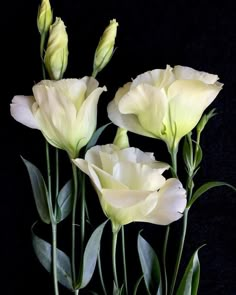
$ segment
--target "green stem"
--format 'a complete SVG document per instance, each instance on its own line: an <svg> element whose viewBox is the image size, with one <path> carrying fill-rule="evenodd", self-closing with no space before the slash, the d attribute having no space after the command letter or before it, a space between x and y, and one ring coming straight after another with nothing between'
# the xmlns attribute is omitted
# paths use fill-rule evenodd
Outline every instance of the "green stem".
<svg viewBox="0 0 236 295"><path fill-rule="evenodd" d="M76 278L75 259L75 234L76 216L76 209L77 201L78 187L77 170L76 166L72 163L73 180L74 184L74 192L72 210L72 256L72 281L75 288L76 282Z"/></svg>
<svg viewBox="0 0 236 295"><path fill-rule="evenodd" d="M163 263L164 280L164 286L165 286L164 290L166 291L164 291L165 293L163 294L167 295L168 289L168 282L167 275L166 260L166 256L168 240L169 236L170 227L169 224L166 228L165 239L164 238L163 253L163 257L162 255Z"/></svg>
<svg viewBox="0 0 236 295"><path fill-rule="evenodd" d="M46 37L46 35L44 34L41 35L40 44L40 51L41 63L42 69L43 79L46 79L46 75L44 63L44 49Z"/></svg>
<svg viewBox="0 0 236 295"><path fill-rule="evenodd" d="M121 227L122 239L122 248L123 264L124 278L125 290L126 294L128 294L128 290L127 277L126 259L125 241L125 237L124 226Z"/></svg>
<svg viewBox="0 0 236 295"><path fill-rule="evenodd" d="M55 193L57 198L59 191L59 152L57 148L55 152L56 153L55 158L56 156L56 188Z"/></svg>
<svg viewBox="0 0 236 295"><path fill-rule="evenodd" d="M92 73L92 77L96 78L96 77L98 73L98 71L94 69Z"/></svg>
<svg viewBox="0 0 236 295"><path fill-rule="evenodd" d="M116 251L117 243L118 231L113 231L112 246L112 261L113 271L114 281L117 288L119 288L118 281L117 273L116 262Z"/></svg>
<svg viewBox="0 0 236 295"><path fill-rule="evenodd" d="M176 281L181 260L184 246L186 236L188 220L188 214L189 208L186 208L184 212L182 229L182 233L178 251L172 279L171 284L170 291L169 295L173 295L176 282ZM192 196L193 185L192 184L192 179L193 175L192 174L188 176L187 185L188 183L187 190L189 186L189 191L187 191L187 193L190 200Z"/></svg>
<svg viewBox="0 0 236 295"><path fill-rule="evenodd" d="M83 260L84 252L85 234L85 208L86 210L85 201L85 174L81 172L80 175L81 194L80 195L80 257L79 276L79 281L83 280L82 279L83 273Z"/></svg>
<svg viewBox="0 0 236 295"><path fill-rule="evenodd" d="M49 144L46 140L45 142L46 150L46 157L47 169L48 185L48 190L49 198L51 201L51 172L50 161L49 148Z"/></svg>
<svg viewBox="0 0 236 295"><path fill-rule="evenodd" d="M188 210L190 209L185 209L183 220L183 222L182 233L179 247L177 256L176 263L174 269L174 273L173 275L171 284L170 291L169 295L172 295L174 291L176 281L180 264L183 250L185 241L186 233L187 229L188 215Z"/></svg>
<svg viewBox="0 0 236 295"><path fill-rule="evenodd" d="M54 290L54 294L57 295L59 295L58 285L57 270L57 224L53 222L52 223L52 254L53 272Z"/></svg>
<svg viewBox="0 0 236 295"><path fill-rule="evenodd" d="M168 293L168 282L167 273L166 260L166 256L168 243L170 231L170 227L169 224L166 228L165 236L162 255L163 263L164 281L164 285L165 295L169 294ZM171 154L172 168L172 176L177 178L177 155L178 149L172 149L174 150L169 150L170 156Z"/></svg>
<svg viewBox="0 0 236 295"><path fill-rule="evenodd" d="M98 260L98 267L100 279L104 295L107 295L106 289L103 277L102 271L101 260L100 253L99 251Z"/></svg>

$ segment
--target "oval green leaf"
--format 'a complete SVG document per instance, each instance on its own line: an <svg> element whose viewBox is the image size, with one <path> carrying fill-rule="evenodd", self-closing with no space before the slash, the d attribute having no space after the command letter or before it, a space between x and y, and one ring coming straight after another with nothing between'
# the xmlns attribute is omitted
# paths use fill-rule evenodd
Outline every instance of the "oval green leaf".
<svg viewBox="0 0 236 295"><path fill-rule="evenodd" d="M87 285L90 281L93 275L95 268L100 249L100 244L102 235L105 225L107 222L106 220L105 222L98 226L92 234L87 244L84 252L83 263L83 267L82 274L80 274L80 278L82 275L82 280L78 282L78 288L81 289L87 286Z"/></svg>
<svg viewBox="0 0 236 295"><path fill-rule="evenodd" d="M197 199L210 189L221 186L226 186L236 191L236 188L233 186L225 182L215 181L211 181L213 182L208 182L204 184L199 188L196 191L193 195L191 199L188 203L187 207L190 208Z"/></svg>
<svg viewBox="0 0 236 295"><path fill-rule="evenodd" d="M142 270L146 287L149 294L154 294L161 295L162 293L162 282L161 277L160 264L157 256L155 252L148 242L139 234L138 237L138 252Z"/></svg>
<svg viewBox="0 0 236 295"><path fill-rule="evenodd" d="M72 180L69 180L63 187L60 191L57 198L57 204L56 217L57 223L61 222L63 220L70 214L72 210L73 196L73 185Z"/></svg>
<svg viewBox="0 0 236 295"><path fill-rule="evenodd" d="M203 247L204 246L200 246L195 252L191 258L188 264L183 277L181 281L178 289L176 295L197 295L199 283L200 275L200 263L198 257L198 252L201 247Z"/></svg>
<svg viewBox="0 0 236 295"><path fill-rule="evenodd" d="M50 217L48 203L48 193L46 185L43 177L39 169L34 165L33 164L22 157L21 157L26 167L29 174L32 188L35 202L38 213L40 217L43 222L49 224L50 222Z"/></svg>
<svg viewBox="0 0 236 295"><path fill-rule="evenodd" d="M44 268L50 273L52 268L52 248L51 244L40 238L32 231L32 237L33 247L36 255L38 259ZM71 266L70 261L67 255L63 252L61 250L57 249L57 271L58 281L69 290L73 290L71 275Z"/></svg>

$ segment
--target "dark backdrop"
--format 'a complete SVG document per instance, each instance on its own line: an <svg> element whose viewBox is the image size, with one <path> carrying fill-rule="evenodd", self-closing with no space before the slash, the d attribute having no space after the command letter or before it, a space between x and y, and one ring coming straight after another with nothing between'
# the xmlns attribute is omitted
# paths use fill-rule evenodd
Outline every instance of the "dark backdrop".
<svg viewBox="0 0 236 295"><path fill-rule="evenodd" d="M79 0L55 0L51 2L55 15L62 17L67 27L69 38L69 64L65 77L80 77L91 74L93 56L99 37L111 18L116 18L119 23L116 52L108 67L97 77L101 85L106 84L109 90L100 100L98 121L99 125L107 122L106 105L112 99L117 88L140 73L156 68L164 68L168 63L172 66L179 64L217 74L225 87L211 106L217 109L218 114L209 124L203 138L204 161L197 180L199 184L209 180L221 180L236 185L235 127L236 121L236 77L235 73L236 61L236 14L233 1L202 1L180 0L176 1L136 0L85 1ZM1 258L0 293L5 295L20 294L52 294L49 277L39 264L34 255L31 244L30 227L37 217L27 173L20 159L20 154L44 170L44 142L40 133L29 129L17 123L9 115L9 103L15 94L31 94L31 85L41 79L39 52L39 36L36 25L37 8L40 1L12 0L1 4L1 53L0 57L2 77L1 82L0 116L1 124L1 189L0 220ZM236 204L236 194L227 188L219 188L211 191L196 203L190 215L189 227L186 244L185 259L199 246L207 243L200 253L201 271L200 295L218 294L227 295L236 295L236 218L235 214ZM164 147L160 142L131 135L131 144L156 153L159 158L169 160ZM150 226L146 230L146 235L154 245L158 246L162 231ZM115 128L110 127L102 137L100 143L107 143L113 139ZM178 226L174 225L171 233L173 241L170 245L169 254L176 250L174 238L178 233ZM61 226L60 238L66 245L66 234ZM62 288L62 294L71 294ZM132 224L128 230L132 233Z"/></svg>

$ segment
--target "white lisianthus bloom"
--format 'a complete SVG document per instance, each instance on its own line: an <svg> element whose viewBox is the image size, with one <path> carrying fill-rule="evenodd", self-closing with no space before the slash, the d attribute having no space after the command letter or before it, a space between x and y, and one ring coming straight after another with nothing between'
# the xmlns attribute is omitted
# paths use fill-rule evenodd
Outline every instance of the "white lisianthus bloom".
<svg viewBox="0 0 236 295"><path fill-rule="evenodd" d="M135 221L146 222L163 225L166 225L181 218L183 212L186 206L186 192L183 188L181 182L177 179L173 178L166 180L162 173L169 168L168 164L156 161L152 153L146 153L136 148L131 147L122 149L115 145L111 144L110 145L96 146L87 151L85 156L85 160L78 158L73 161L81 170L89 176L98 194L103 211L112 222L114 232L121 226Z"/></svg>
<svg viewBox="0 0 236 295"><path fill-rule="evenodd" d="M98 87L98 81L91 77L85 77L81 79L65 79L57 81L44 80L33 86L33 96L15 96L12 101L10 108L11 114L15 120L29 127L41 130L46 139L49 143L57 148L65 150L71 158L77 157L81 148L85 146L92 136L96 128L97 120L97 105L99 97L106 87Z"/></svg>
<svg viewBox="0 0 236 295"><path fill-rule="evenodd" d="M138 76L131 82L126 84L121 88L117 92L114 99L108 104L108 115L111 121L118 126L138 134L146 136L160 139L166 142L169 150L173 150L177 149L180 139L187 134L196 126L204 111L212 102L218 94L221 89L223 84L217 82L219 76L198 71L188 67L176 66L172 68L169 65L165 70L159 69L146 72Z"/></svg>

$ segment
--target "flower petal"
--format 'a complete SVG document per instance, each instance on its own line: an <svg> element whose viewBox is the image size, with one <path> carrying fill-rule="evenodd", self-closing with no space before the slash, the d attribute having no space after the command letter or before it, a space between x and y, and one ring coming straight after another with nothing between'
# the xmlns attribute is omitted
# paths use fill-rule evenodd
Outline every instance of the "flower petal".
<svg viewBox="0 0 236 295"><path fill-rule="evenodd" d="M39 129L39 126L32 112L32 107L35 102L35 100L33 96L14 96L14 97L11 104L10 105L10 112L13 118L17 121L28 127L35 129Z"/></svg>
<svg viewBox="0 0 236 295"><path fill-rule="evenodd" d="M108 217L112 220L113 224L124 225L137 220L142 219L152 211L155 207L157 203L157 192L150 193L148 192L133 191L129 190L128 191L122 190L102 190L101 203L103 209Z"/></svg>
<svg viewBox="0 0 236 295"><path fill-rule="evenodd" d="M157 205L153 211L143 219L138 220L140 221L148 222L156 224L166 225L181 218L187 202L186 197L186 192L183 188L181 182L174 178L172 178L167 180L164 186L159 190L158 195L158 201Z"/></svg>
<svg viewBox="0 0 236 295"><path fill-rule="evenodd" d="M151 133L155 136L160 136L163 127L162 122L164 117L167 110L167 100L166 96L164 92L152 86L145 84L141 84L135 88L129 91L120 101L118 106L119 110L122 114L136 115L140 124L146 131Z"/></svg>
<svg viewBox="0 0 236 295"><path fill-rule="evenodd" d="M77 118L77 130L74 130L75 133L76 131L77 147L78 152L82 147L86 145L90 139L96 128L97 122L97 106L98 100L100 96L103 91L106 91L106 87L101 88L101 87L93 91L87 98L82 105L79 111Z"/></svg>
<svg viewBox="0 0 236 295"><path fill-rule="evenodd" d="M98 82L95 78L86 76L81 79L86 85L87 87L86 93L86 97L87 97L97 88L98 88L99 83Z"/></svg>
<svg viewBox="0 0 236 295"><path fill-rule="evenodd" d="M90 176L95 183L96 185L95 178L95 177L92 176L95 174L91 173L92 169L96 175L96 179L97 177L99 180L99 182L102 188L107 189L117 190L122 189L128 189L128 187L124 184L120 182L111 175L105 171L104 171L98 167L92 164L89 164L88 167L90 175Z"/></svg>
<svg viewBox="0 0 236 295"><path fill-rule="evenodd" d="M167 68L165 69L157 69L150 71L148 71L142 74L137 76L133 81L130 88L133 89L139 85L142 84L146 84L162 89L160 88L165 88L169 86L174 80L174 76L172 72L173 69L169 66L167 64Z"/></svg>
<svg viewBox="0 0 236 295"><path fill-rule="evenodd" d="M188 133L195 127L202 115L204 111L207 107L215 98L221 89L221 86L216 85L212 85L206 84L200 81L194 80L177 80L170 86L168 90L169 104L169 111L164 119L164 123L167 130L171 130L175 124L176 126L176 137L178 141L182 137Z"/></svg>
<svg viewBox="0 0 236 295"><path fill-rule="evenodd" d="M208 72L198 71L189 67L182 66L176 65L178 66L175 66L173 71L177 80L199 80L207 84L213 84L220 78L216 75L207 73Z"/></svg>
<svg viewBox="0 0 236 295"><path fill-rule="evenodd" d="M160 174L159 170L150 168L150 167L144 164L133 163L127 162L119 162L114 166L113 171L113 177L120 182L124 184L132 190L150 191L154 191L159 189L165 182L165 178Z"/></svg>

